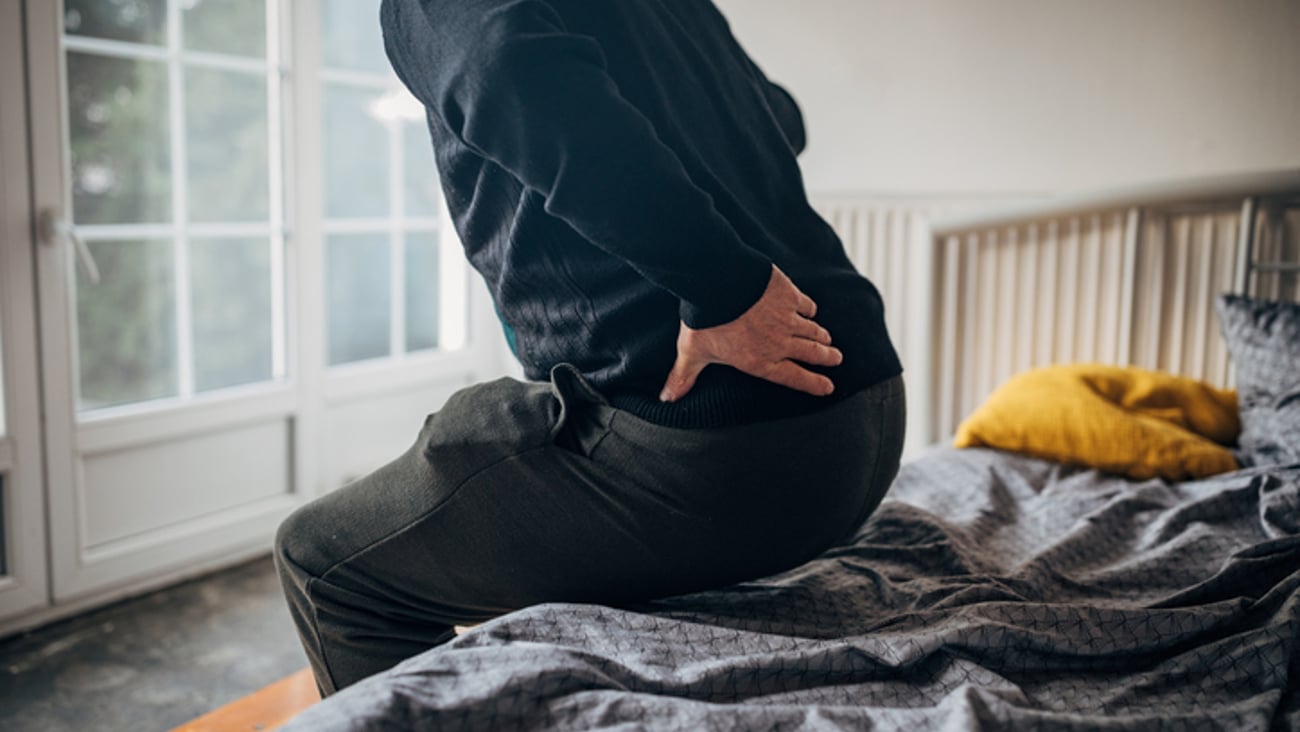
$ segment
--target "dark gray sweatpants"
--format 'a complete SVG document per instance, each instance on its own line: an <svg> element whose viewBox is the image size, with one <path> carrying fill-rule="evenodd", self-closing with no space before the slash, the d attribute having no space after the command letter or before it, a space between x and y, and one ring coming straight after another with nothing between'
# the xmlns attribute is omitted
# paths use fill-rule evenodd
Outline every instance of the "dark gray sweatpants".
<svg viewBox="0 0 1300 732"><path fill-rule="evenodd" d="M661 427L609 406L570 366L556 367L549 385L504 379L461 390L428 419L408 452L367 477L300 508L279 527L275 556L292 614L322 693L328 694L452 638L455 624L472 624L532 604L548 601L620 604L717 587L794 568L850 534L879 503L898 469L905 419L902 377L874 386L812 415L721 429L690 430Z"/></svg>

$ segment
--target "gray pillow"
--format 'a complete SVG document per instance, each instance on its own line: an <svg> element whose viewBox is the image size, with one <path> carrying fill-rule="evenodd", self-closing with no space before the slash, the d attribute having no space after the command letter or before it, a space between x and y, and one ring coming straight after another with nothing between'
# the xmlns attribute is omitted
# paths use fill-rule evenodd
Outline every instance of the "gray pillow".
<svg viewBox="0 0 1300 732"><path fill-rule="evenodd" d="M1235 295L1222 295L1216 303L1226 345L1235 367L1242 426L1239 458L1248 465L1300 464L1300 303L1264 301Z"/></svg>

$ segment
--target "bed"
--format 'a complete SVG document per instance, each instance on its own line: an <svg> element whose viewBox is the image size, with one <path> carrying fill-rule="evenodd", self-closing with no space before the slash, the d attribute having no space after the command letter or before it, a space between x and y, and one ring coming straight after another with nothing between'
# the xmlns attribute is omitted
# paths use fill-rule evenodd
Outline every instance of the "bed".
<svg viewBox="0 0 1300 732"><path fill-rule="evenodd" d="M292 721L288 730L435 729L1065 729L1132 730L1165 729L1300 730L1300 380L1300 308L1295 284L1280 284L1295 271L1294 210L1300 189L1293 171L1266 185L1261 179L1113 193L935 225L932 241L936 290L931 361L913 381L929 387L919 420L934 445L910 455L885 501L850 541L787 573L718 590L622 608L554 603L525 609L476 627L444 645L336 694ZM957 449L948 445L954 418L987 395L979 363L1000 367L962 340L1005 309L994 300L984 310L946 306L956 297L976 306L981 297L962 293L953 268L980 255L952 246L972 232L1030 226L1091 210L1122 213L1121 271L1140 283L1150 243L1142 233L1157 216L1219 216L1214 200L1240 214L1231 290L1250 296L1226 300L1210 287L1201 296L1219 308L1212 336L1197 341L1208 356L1186 363L1240 389L1242 437L1235 449L1240 468L1195 480L1133 479L1086 467L985 448ZM1114 314L1122 339L1141 342L1142 294L1130 291ZM969 365L974 377L954 379L951 361ZM1108 359L1127 364L1142 360L1138 348ZM1036 354L1043 363L1060 360L1054 346ZM1009 374L1026 365L1010 357L999 366ZM1180 328L1210 327L1188 317ZM1176 308L1202 308L1184 296Z"/></svg>

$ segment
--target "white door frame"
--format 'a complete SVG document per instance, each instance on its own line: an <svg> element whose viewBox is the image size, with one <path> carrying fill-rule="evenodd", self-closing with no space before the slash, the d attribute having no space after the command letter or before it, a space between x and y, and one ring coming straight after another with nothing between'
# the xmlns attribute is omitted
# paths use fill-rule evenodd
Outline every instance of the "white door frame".
<svg viewBox="0 0 1300 732"><path fill-rule="evenodd" d="M27 108L23 74L22 0L0 0L0 97L5 100L0 106L0 337L3 341L3 382L5 435L0 435L0 474L6 475L3 488L4 552L8 571L0 578L0 622L48 604L45 519L37 357L36 296L34 289L33 234L29 185Z"/></svg>

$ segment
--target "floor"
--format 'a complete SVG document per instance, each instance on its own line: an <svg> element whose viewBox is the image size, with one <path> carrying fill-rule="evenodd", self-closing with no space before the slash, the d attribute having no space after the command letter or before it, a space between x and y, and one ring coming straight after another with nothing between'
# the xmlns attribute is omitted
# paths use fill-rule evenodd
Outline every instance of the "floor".
<svg viewBox="0 0 1300 732"><path fill-rule="evenodd" d="M301 670L306 664L268 557L0 642L0 729L16 732L78 730L169 730Z"/></svg>

